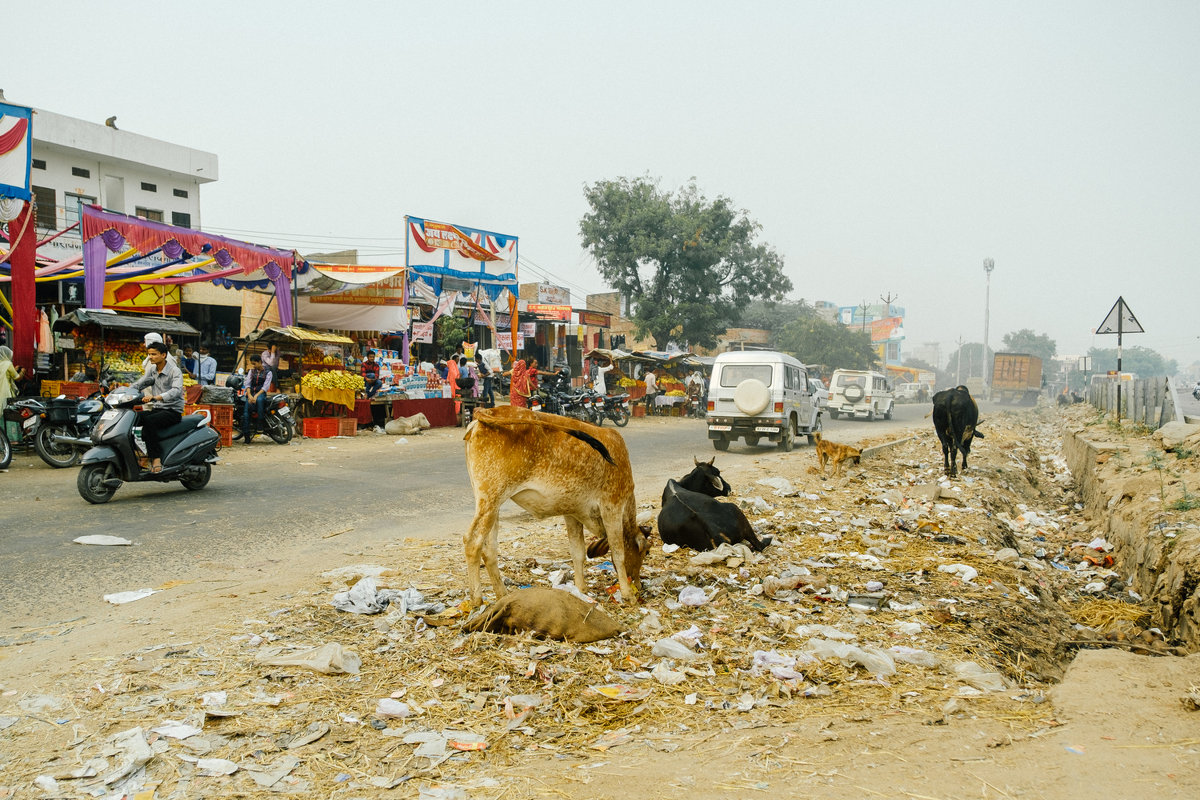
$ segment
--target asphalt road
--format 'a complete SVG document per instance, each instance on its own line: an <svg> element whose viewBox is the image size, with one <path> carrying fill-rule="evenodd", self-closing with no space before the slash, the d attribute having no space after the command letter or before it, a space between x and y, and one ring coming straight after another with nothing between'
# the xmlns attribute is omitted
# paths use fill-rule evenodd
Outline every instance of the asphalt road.
<svg viewBox="0 0 1200 800"><path fill-rule="evenodd" d="M103 594L183 581L195 592L219 592L246 580L249 573L264 575L303 563L317 570L344 564L348 553L367 551L402 537L459 537L473 515L473 499L464 467L462 429L435 429L410 438L364 435L349 439L298 440L284 447L265 440L226 449L207 488L191 493L177 484L125 484L107 505L89 506L76 492L77 469L52 470L33 454L16 453L12 467L0 480L5 499L0 527L3 556L0 562L0 642L25 628L90 614L104 607ZM640 502L655 501L666 478L687 473L695 457L717 456L717 466L778 454L777 449L733 444L727 453L715 453L701 420L656 418L634 420L624 431L633 464ZM843 442L876 442L901 435L904 428L930 424L923 419L929 406L897 405L895 420L873 422L825 421L826 435ZM80 546L71 540L84 534L109 534L133 540L133 547ZM789 458L811 458L811 450L801 437ZM503 518L515 519L525 512L509 503Z"/></svg>

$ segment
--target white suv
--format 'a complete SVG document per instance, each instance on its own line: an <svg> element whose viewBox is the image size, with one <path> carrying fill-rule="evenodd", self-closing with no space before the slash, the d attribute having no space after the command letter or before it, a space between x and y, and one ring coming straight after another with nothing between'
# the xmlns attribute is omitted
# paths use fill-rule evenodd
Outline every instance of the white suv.
<svg viewBox="0 0 1200 800"><path fill-rule="evenodd" d="M806 435L811 445L815 440L813 435L822 427L821 411L813 396L805 366L791 355L773 351L735 351L720 354L715 358L708 396L707 413L708 435L717 451L727 450L731 442L743 437L747 445L756 446L764 438L786 451L792 450L796 435Z"/></svg>
<svg viewBox="0 0 1200 800"><path fill-rule="evenodd" d="M828 411L833 420L842 415L853 418L864 418L871 422L878 418L891 419L894 406L894 397L890 383L885 375L872 371L843 370L835 370L831 378Z"/></svg>

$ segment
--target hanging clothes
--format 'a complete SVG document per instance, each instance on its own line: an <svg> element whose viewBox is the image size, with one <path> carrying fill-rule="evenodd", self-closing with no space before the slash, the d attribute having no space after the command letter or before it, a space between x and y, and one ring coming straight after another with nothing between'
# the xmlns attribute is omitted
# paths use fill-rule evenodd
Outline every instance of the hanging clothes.
<svg viewBox="0 0 1200 800"><path fill-rule="evenodd" d="M54 350L49 317L44 309L38 313L37 352L44 354L52 354Z"/></svg>

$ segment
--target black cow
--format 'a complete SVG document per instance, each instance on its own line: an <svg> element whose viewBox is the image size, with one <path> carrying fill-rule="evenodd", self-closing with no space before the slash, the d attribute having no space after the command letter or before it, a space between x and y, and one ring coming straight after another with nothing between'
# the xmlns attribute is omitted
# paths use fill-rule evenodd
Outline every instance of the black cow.
<svg viewBox="0 0 1200 800"><path fill-rule="evenodd" d="M770 537L759 539L742 510L735 504L721 501L705 494L688 490L675 480L669 480L662 496L662 508L658 516L658 532L664 543L677 545L699 551L715 550L723 541L732 544L744 542L755 551L760 551L771 543Z"/></svg>
<svg viewBox="0 0 1200 800"><path fill-rule="evenodd" d="M715 456L707 462L701 462L694 457L695 469L678 481L679 485L688 490L714 497L727 496L731 494L731 487L721 476L719 469L714 466Z"/></svg>
<svg viewBox="0 0 1200 800"><path fill-rule="evenodd" d="M937 435L942 445L945 474L954 477L958 474L956 463L958 452L962 453L962 469L966 471L972 438L984 438L982 433L977 430L978 422L978 406L965 386L960 385L954 388L941 391L933 395L933 419Z"/></svg>

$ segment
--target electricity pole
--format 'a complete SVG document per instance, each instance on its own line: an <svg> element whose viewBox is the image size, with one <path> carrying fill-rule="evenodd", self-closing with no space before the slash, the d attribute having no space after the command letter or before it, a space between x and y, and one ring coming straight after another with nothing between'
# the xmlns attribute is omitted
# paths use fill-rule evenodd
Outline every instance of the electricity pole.
<svg viewBox="0 0 1200 800"><path fill-rule="evenodd" d="M983 353L983 390L982 394L984 399L989 398L990 378L988 371L988 362L987 358L989 335L990 297L990 276L994 268L994 259L986 258L983 263L986 276L985 311L984 324Z"/></svg>
<svg viewBox="0 0 1200 800"><path fill-rule="evenodd" d="M861 311L861 330L865 333L865 327L867 311L869 307L864 298L859 307Z"/></svg>
<svg viewBox="0 0 1200 800"><path fill-rule="evenodd" d="M961 334L957 342L958 348L956 355L956 386L962 385L961 378L961 364L964 340Z"/></svg>

